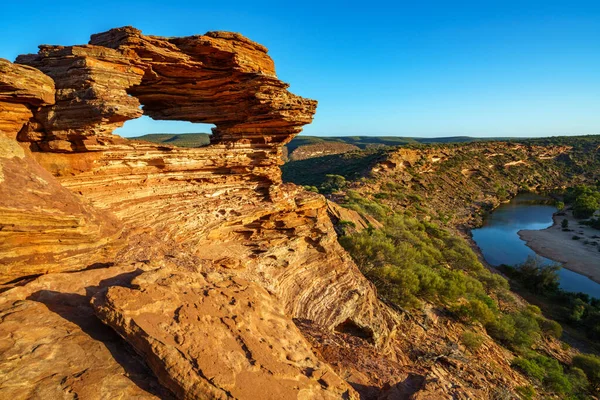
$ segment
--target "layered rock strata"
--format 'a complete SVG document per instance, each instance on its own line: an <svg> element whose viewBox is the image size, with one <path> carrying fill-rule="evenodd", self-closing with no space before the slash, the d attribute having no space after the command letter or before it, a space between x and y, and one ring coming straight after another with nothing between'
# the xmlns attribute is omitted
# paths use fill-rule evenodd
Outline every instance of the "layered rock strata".
<svg viewBox="0 0 600 400"><path fill-rule="evenodd" d="M41 141L32 136L26 138L39 144L43 150L59 152L97 150L97 146L117 139L110 136L111 131L127 120L139 117L143 111L137 109L141 102L145 114L157 119L212 123L216 124L212 138L213 143L241 147L262 147L267 154L275 157L280 156L281 146L301 131L302 124L311 123L317 102L288 93L286 84L276 78L273 60L268 56L266 48L237 34L226 32L210 32L205 35L180 38L165 38L142 35L138 29L126 27L91 36L90 45L76 46L41 46L38 55L19 56L17 62L37 67L57 81L57 104L38 114L46 135Z"/></svg>
<svg viewBox="0 0 600 400"><path fill-rule="evenodd" d="M17 134L21 129L33 116L33 112L42 106L48 106L54 104L54 99L55 89L53 80L34 68L14 64L4 59L0 58L0 133L11 138L15 138Z"/></svg>
<svg viewBox="0 0 600 400"><path fill-rule="evenodd" d="M0 82L13 82L0 103L23 105L27 112L4 120L10 135L0 135L0 238L0 282L4 283L0 297L0 335L10 344L0 349L0 368L5 376L0 393L8 397L147 398L167 396L153 378L178 398L254 398L260 394L274 398L355 398L357 394L318 357L292 321L292 317L310 320L332 330L353 328L375 348L387 349L396 331L397 316L378 301L375 290L337 243L324 198L281 183L279 166L282 146L311 121L317 103L291 94L277 78L265 48L237 34L218 32L184 38L146 37L133 28L121 28L93 36L88 46L41 46L39 54L19 57L18 62L38 68L51 78L30 67L7 64L24 81L4 77ZM124 140L112 134L113 129L143 113L154 118L216 123L211 145L197 149L183 149ZM123 340L105 330L108 324ZM53 368L62 365L60 375Z"/></svg>
<svg viewBox="0 0 600 400"><path fill-rule="evenodd" d="M6 399L171 399L169 391L162 388L155 377L133 350L110 328L98 320L89 304L90 296L107 286L126 285L145 268L144 264L109 267L71 273L51 273L24 284L4 291L0 296L0 397Z"/></svg>
<svg viewBox="0 0 600 400"><path fill-rule="evenodd" d="M240 398L284 399L291 398L357 398L353 390L314 355L310 346L273 298L257 284L214 271L205 275L161 269L143 274L132 281L133 288L111 287L93 297L93 305L99 317L132 344L145 359L162 384L169 388L179 398L212 398L217 399ZM287 333L277 341L266 339L276 337L282 332Z"/></svg>

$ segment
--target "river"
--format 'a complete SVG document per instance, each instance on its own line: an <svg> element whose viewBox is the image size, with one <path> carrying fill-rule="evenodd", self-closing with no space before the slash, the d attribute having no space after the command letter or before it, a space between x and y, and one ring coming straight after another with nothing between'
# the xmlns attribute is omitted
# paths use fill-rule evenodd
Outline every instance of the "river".
<svg viewBox="0 0 600 400"><path fill-rule="evenodd" d="M509 202L501 205L492 212L486 219L482 227L471 231L473 239L481 251L486 261L495 267L502 264L513 265L523 263L530 256L537 255L516 233L521 230L540 230L551 226L553 222L552 217L557 208L552 206L531 204L531 200L544 199L544 197L533 194L520 194ZM600 285L587 277L564 268L559 270L560 286L564 291L582 292L594 297L600 298ZM550 264L556 262L539 256L545 263Z"/></svg>

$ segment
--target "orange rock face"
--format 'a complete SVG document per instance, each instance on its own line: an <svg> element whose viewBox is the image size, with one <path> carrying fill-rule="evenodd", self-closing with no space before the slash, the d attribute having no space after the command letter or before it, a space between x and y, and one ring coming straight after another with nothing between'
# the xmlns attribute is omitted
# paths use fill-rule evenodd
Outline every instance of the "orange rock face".
<svg viewBox="0 0 600 400"><path fill-rule="evenodd" d="M281 147L311 121L317 102L292 95L278 78L265 48L235 33L217 32L182 38L152 37L128 26L92 36L88 46L41 46L38 54L18 57L19 66L0 59L0 398L155 399L283 398L310 399L368 399L424 398L506 398L504 389L527 384L510 366L510 355L490 340L470 360L457 344L463 329L431 309L423 317L426 324L379 301L377 293L338 243L330 216L361 229L379 224L326 201L324 197L281 182ZM156 118L216 123L209 147L188 149L125 140L111 133L116 127L143 114ZM377 166L375 172L401 172L417 159L413 153L402 152ZM434 164L447 155L435 153L425 165Z"/></svg>
<svg viewBox="0 0 600 400"><path fill-rule="evenodd" d="M143 35L138 29L125 27L92 36L89 46L42 46L37 55L20 56L16 62L37 67L53 78L57 85L57 105L42 110L35 116L43 125L45 136L41 141L32 135L27 139L38 144L43 150L59 152L97 150L102 145L116 139L109 134L126 121L143 115L138 105L143 104L143 113L155 119L212 123L216 124L212 139L213 143L225 143L240 146L248 145L278 148L299 132L304 124L311 122L317 103L289 93L286 84L277 79L272 59L268 56L266 48L237 34L226 32L210 32L205 35L180 38L163 38Z"/></svg>
<svg viewBox="0 0 600 400"><path fill-rule="evenodd" d="M18 57L18 62L29 67L6 63L9 73L0 73L0 98L0 110L7 110L0 124L9 134L0 136L0 316L0 336L12 344L0 349L0 371L10 371L0 386L0 397L55 397L165 398L164 389L180 398L356 398L357 393L320 358L293 323L293 317L313 321L330 329L351 324L362 331L371 346L382 347L395 332L397 316L378 301L376 292L337 242L324 197L281 183L281 147L311 121L317 102L294 96L278 78L265 48L235 33L215 32L184 38L147 37L134 28L119 28L95 36L84 46L42 46L38 54ZM125 140L111 133L117 127L143 113L157 119L176 119L217 124L208 147L183 149ZM105 333L108 324L122 339ZM32 351L43 344L42 359ZM127 352L127 361L114 355ZM152 382L155 375L163 388Z"/></svg>
<svg viewBox="0 0 600 400"><path fill-rule="evenodd" d="M18 65L11 63L7 60L0 58L0 134L14 138L24 125L33 116L33 112L40 106L54 104L54 97L55 89L53 80L34 68Z"/></svg>
<svg viewBox="0 0 600 400"><path fill-rule="evenodd" d="M215 272L204 275L186 271L162 270L144 273L133 281L134 289L113 286L93 297L93 306L100 318L132 344L144 357L160 381L180 398L244 399L331 398L358 398L353 390L326 365L318 360L308 343L289 319L285 317L282 307L263 289L254 283ZM287 332L279 341L268 340L277 332Z"/></svg>

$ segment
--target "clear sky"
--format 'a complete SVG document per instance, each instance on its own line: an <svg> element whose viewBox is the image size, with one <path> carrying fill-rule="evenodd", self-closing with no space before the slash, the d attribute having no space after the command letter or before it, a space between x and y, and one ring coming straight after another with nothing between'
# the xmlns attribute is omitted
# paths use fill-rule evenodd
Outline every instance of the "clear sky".
<svg viewBox="0 0 600 400"><path fill-rule="evenodd" d="M19 54L36 52L38 44L86 44L91 34L126 25L133 25L147 34L174 36L201 34L211 30L237 31L268 47L281 79L290 83L293 93L319 100L319 107L313 124L305 128L305 133L313 135L482 136L537 136L600 133L600 1L485 1L359 1L282 1L274 2L221 0L121 1L44 1L30 0L26 2L6 1L0 8L0 57L12 60ZM118 133L129 136L153 132L207 132L207 126L184 123L156 123L147 119L129 122Z"/></svg>

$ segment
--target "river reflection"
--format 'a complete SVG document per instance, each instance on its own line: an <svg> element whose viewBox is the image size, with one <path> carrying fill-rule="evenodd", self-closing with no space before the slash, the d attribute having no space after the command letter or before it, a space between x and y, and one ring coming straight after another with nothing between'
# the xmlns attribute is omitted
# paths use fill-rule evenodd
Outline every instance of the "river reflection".
<svg viewBox="0 0 600 400"><path fill-rule="evenodd" d="M473 239L481 250L486 261L490 264L496 266L502 264L513 265L523 263L530 256L536 256L535 252L527 246L517 233L521 230L537 230L544 229L552 225L552 215L557 209L553 206L529 204L530 200L543 199L544 197L533 194L520 194L508 203L501 205L489 215L481 228L472 230ZM560 286L564 291L581 292L600 298L600 285L588 278L572 271L562 268L559 272ZM549 264L554 262L548 259L540 257L544 262Z"/></svg>

